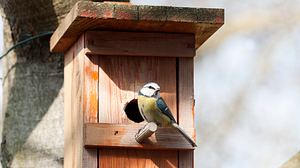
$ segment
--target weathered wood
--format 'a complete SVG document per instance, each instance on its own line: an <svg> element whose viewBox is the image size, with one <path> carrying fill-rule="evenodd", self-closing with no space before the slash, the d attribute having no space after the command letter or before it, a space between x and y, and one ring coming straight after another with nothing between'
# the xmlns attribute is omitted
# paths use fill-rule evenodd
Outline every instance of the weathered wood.
<svg viewBox="0 0 300 168"><path fill-rule="evenodd" d="M98 121L98 84L99 80L98 75L98 57L84 55L84 81L83 102L84 123L97 123ZM92 168L97 168L98 160L98 150L96 149L84 149L83 158L83 167ZM85 40L83 41L85 46L86 48ZM83 38L86 38L85 34Z"/></svg>
<svg viewBox="0 0 300 168"><path fill-rule="evenodd" d="M178 149L183 150L194 149L190 144L176 129L172 128L163 128L159 127L156 132L142 143L137 142L135 139L136 134L143 125L139 124L112 124L104 123L94 124L90 123L85 125L84 134L84 145L87 147L110 147L131 148L148 149L165 150L167 149L172 150L176 150ZM195 129L191 128L186 131L191 134Z"/></svg>
<svg viewBox="0 0 300 168"><path fill-rule="evenodd" d="M195 38L193 34L178 34L156 33L127 32L98 31L87 31L86 34L86 48L87 54L105 55L140 56L157 56L180 57L194 57L195 55L194 43Z"/></svg>
<svg viewBox="0 0 300 168"><path fill-rule="evenodd" d="M69 50L65 55L65 67L64 72L65 88L65 94L64 98L65 102L65 115L64 119L65 127L65 134L64 167L97 167L97 163L98 155L96 149L83 149L83 122L92 122L96 123L98 119L98 93L97 89L98 81L97 77L98 75L98 61L94 59L94 62L88 57L85 55L84 46L84 34L78 40ZM90 58L97 59L97 57Z"/></svg>
<svg viewBox="0 0 300 168"><path fill-rule="evenodd" d="M193 58L177 58L178 62L178 94L177 92L178 100L178 122L179 124L183 129L194 128L194 79L194 67ZM190 168L194 167L194 151L192 150L190 151L179 151L179 167L182 168L188 167ZM195 138L195 132L192 132L191 136L194 140Z"/></svg>
<svg viewBox="0 0 300 168"><path fill-rule="evenodd" d="M135 135L135 139L138 143L142 143L144 141L149 137L157 130L157 125L153 122L149 122L151 123L148 123L144 126L138 130L138 131Z"/></svg>
<svg viewBox="0 0 300 168"><path fill-rule="evenodd" d="M188 33L195 34L195 48L198 48L202 44L218 29L224 24L224 9L192 8L183 8L159 6L149 6L125 4L103 3L87 1L83 1L77 3L56 30L50 40L50 49L54 52L61 52L65 51L78 39L79 35L88 30L110 30L133 31L154 32L177 33Z"/></svg>
<svg viewBox="0 0 300 168"><path fill-rule="evenodd" d="M83 164L83 109L83 95L82 97L83 91L83 85L84 73L83 75L84 56L85 56L83 48L84 48L83 43L83 36L82 38L78 40L78 42L74 44L73 53L74 54L73 59L73 67L71 77L72 75L71 98L71 112L66 112L72 114L66 118L71 120L71 138L73 142L72 145L72 153L67 154L73 155L72 156L72 160L67 162L72 162L72 167L77 168L81 168Z"/></svg>
<svg viewBox="0 0 300 168"><path fill-rule="evenodd" d="M72 155L73 151L73 147L72 128L72 119L69 117L73 116L71 115L72 101L71 102L72 96L72 80L73 64L74 48L72 47L65 53L64 60L64 167L66 168L73 167Z"/></svg>
<svg viewBox="0 0 300 168"><path fill-rule="evenodd" d="M84 123L97 123L98 119L98 84L99 80L98 73L98 57L92 56L85 56L84 75L84 99L83 106L85 117Z"/></svg>

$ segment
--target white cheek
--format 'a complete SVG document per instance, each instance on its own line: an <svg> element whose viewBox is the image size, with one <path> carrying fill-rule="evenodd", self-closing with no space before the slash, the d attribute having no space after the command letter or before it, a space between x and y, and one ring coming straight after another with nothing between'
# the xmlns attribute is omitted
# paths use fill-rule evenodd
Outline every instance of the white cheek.
<svg viewBox="0 0 300 168"><path fill-rule="evenodd" d="M143 95L151 97L154 93L153 90L147 88L143 88L142 90L141 88L141 92Z"/></svg>

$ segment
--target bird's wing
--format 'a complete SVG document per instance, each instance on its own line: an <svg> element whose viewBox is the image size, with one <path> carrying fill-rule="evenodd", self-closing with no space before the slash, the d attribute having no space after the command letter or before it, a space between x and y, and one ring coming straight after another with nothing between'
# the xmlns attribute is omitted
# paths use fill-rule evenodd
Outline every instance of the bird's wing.
<svg viewBox="0 0 300 168"><path fill-rule="evenodd" d="M159 108L162 113L169 117L172 121L176 123L176 121L167 105L164 100L160 97L160 98L157 99L156 104L158 108Z"/></svg>

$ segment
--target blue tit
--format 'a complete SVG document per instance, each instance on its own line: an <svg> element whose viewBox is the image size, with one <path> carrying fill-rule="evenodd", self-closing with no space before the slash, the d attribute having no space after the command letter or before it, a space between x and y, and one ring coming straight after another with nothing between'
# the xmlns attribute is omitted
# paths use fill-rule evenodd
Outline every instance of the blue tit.
<svg viewBox="0 0 300 168"><path fill-rule="evenodd" d="M138 107L142 117L143 117L145 121L149 122L153 122L162 127L172 127L177 129L193 147L196 147L196 143L188 136L182 128L180 128L167 105L163 99L160 95L160 87L157 83L151 82L146 84L140 90L138 96Z"/></svg>

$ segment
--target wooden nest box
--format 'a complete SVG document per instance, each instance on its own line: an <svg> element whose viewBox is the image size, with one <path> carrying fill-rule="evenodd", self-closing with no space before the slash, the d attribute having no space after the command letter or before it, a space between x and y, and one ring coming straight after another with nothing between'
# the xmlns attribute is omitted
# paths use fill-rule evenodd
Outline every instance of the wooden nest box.
<svg viewBox="0 0 300 168"><path fill-rule="evenodd" d="M142 124L135 123L129 120L123 110L125 104L136 97L139 90L144 84L150 81L156 81L161 86L161 96L164 98L180 126L186 130L195 139L194 120L193 59L196 49L223 25L224 13L223 9L187 8L132 5L128 3L107 3L84 1L76 4L51 37L50 46L51 52L64 52L64 129L65 135L64 148L64 168L88 168L107 167L111 168L134 167L138 168L151 167L175 167L188 168L193 167L194 157L194 148L179 134L168 128L159 128L154 134L141 144L135 141L134 136Z"/></svg>

